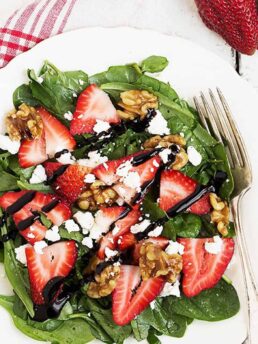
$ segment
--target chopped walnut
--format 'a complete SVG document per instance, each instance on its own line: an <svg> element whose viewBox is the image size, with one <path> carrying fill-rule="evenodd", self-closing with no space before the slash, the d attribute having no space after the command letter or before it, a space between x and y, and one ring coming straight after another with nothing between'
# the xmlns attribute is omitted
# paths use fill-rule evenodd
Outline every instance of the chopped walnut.
<svg viewBox="0 0 258 344"><path fill-rule="evenodd" d="M101 273L95 276L95 280L94 282L90 282L87 291L87 295L92 298L99 298L107 296L111 294L115 288L116 286L117 279L119 278L120 272L120 267L118 266L110 265L103 269Z"/></svg>
<svg viewBox="0 0 258 344"><path fill-rule="evenodd" d="M156 96L149 92L145 90L131 90L120 93L121 101L117 104L124 110L116 110L119 117L125 120L132 120L138 117L142 119L147 115L149 109L158 109L158 100Z"/></svg>
<svg viewBox="0 0 258 344"><path fill-rule="evenodd" d="M150 242L146 242L141 246L140 253L140 258L139 263L142 279L146 280L152 277L165 276L167 281L171 283L175 282L177 277L182 269L182 257L177 254L168 254L164 251L158 246Z"/></svg>
<svg viewBox="0 0 258 344"><path fill-rule="evenodd" d="M180 170L181 169L187 164L188 160L188 156L184 149L182 148L180 148L180 150L178 154L176 156L175 160L171 165L172 169L176 170Z"/></svg>
<svg viewBox="0 0 258 344"><path fill-rule="evenodd" d="M8 134L12 140L18 141L24 138L29 139L36 139L41 137L43 130L43 123L41 118L34 107L29 106L24 103L19 106L17 112L16 110L10 111L5 120Z"/></svg>
<svg viewBox="0 0 258 344"><path fill-rule="evenodd" d="M211 213L211 221L218 226L217 227L217 228L219 232L222 236L226 236L228 233L229 218L230 212L228 204L226 201L222 201L215 193L211 193L210 196L210 202L213 208L213 210Z"/></svg>
<svg viewBox="0 0 258 344"><path fill-rule="evenodd" d="M184 137L183 137L179 135L167 135L162 137L158 135L157 135L150 138L144 142L143 147L147 149L151 149L156 147L158 146L168 148L173 144L176 144L183 147L186 145L186 141L185 141Z"/></svg>
<svg viewBox="0 0 258 344"><path fill-rule="evenodd" d="M83 274L86 275L88 275L94 272L95 272L97 265L102 261L97 257L99 256L95 255L91 257L88 264L84 270L83 269Z"/></svg>
<svg viewBox="0 0 258 344"><path fill-rule="evenodd" d="M87 210L95 211L97 210L99 206L109 206L113 204L118 198L119 197L117 193L110 187L105 185L102 181L97 180L91 184L88 189L83 192L80 196L77 203L80 208L80 209Z"/></svg>

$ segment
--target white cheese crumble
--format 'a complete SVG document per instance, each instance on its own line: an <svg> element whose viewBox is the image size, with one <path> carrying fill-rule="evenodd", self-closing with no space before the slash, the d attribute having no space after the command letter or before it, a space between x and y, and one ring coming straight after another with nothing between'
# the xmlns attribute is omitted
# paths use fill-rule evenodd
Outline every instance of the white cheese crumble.
<svg viewBox="0 0 258 344"><path fill-rule="evenodd" d="M165 165L168 161L168 158L171 153L171 150L167 148L163 150L159 153L159 155Z"/></svg>
<svg viewBox="0 0 258 344"><path fill-rule="evenodd" d="M96 212L95 217L95 221L92 227L91 227L89 236L93 239L97 240L101 238L102 234L108 232L109 228L113 221L108 218L106 218L103 214L102 210L100 210Z"/></svg>
<svg viewBox="0 0 258 344"><path fill-rule="evenodd" d="M131 227L130 229L131 233L136 234L144 231L150 224L151 223L150 220L146 219L143 220L143 221L132 226Z"/></svg>
<svg viewBox="0 0 258 344"><path fill-rule="evenodd" d="M150 304L150 307L152 310L155 309L156 301L157 300L153 300Z"/></svg>
<svg viewBox="0 0 258 344"><path fill-rule="evenodd" d="M181 296L179 286L180 286L180 282L178 280L173 283L175 284L173 284L166 282L163 289L160 294L159 296L161 297L172 296L180 297Z"/></svg>
<svg viewBox="0 0 258 344"><path fill-rule="evenodd" d="M73 113L69 111L64 114L64 118L68 120L69 121L71 121L73 118Z"/></svg>
<svg viewBox="0 0 258 344"><path fill-rule="evenodd" d="M74 232L80 231L80 228L78 224L76 224L76 222L74 220L70 219L64 222L65 226L65 227L69 233Z"/></svg>
<svg viewBox="0 0 258 344"><path fill-rule="evenodd" d="M126 161L117 168L116 173L120 178L121 176L120 181L122 182L127 186L135 189L138 191L140 191L141 184L140 182L140 178L139 174L135 171L131 171L132 167L133 167L130 161Z"/></svg>
<svg viewBox="0 0 258 344"><path fill-rule="evenodd" d="M42 76L38 76L37 78L37 82L41 84L42 84L44 80Z"/></svg>
<svg viewBox="0 0 258 344"><path fill-rule="evenodd" d="M90 174L90 173L86 175L84 179L85 184L86 183L90 183L90 184L95 182L96 178L94 174Z"/></svg>
<svg viewBox="0 0 258 344"><path fill-rule="evenodd" d="M45 239L46 239L53 242L59 241L61 237L60 238L59 230L58 226L53 226L52 228L47 230L45 235Z"/></svg>
<svg viewBox="0 0 258 344"><path fill-rule="evenodd" d="M20 141L12 141L9 136L4 135L0 135L0 147L2 150L6 150L12 154L14 154L18 153L20 146Z"/></svg>
<svg viewBox="0 0 258 344"><path fill-rule="evenodd" d="M106 247L105 250L105 255L107 258L108 259L113 257L117 255L118 253L118 251L114 250L109 249L111 248Z"/></svg>
<svg viewBox="0 0 258 344"><path fill-rule="evenodd" d="M32 233L28 233L27 236L29 238L34 239L35 237L36 236Z"/></svg>
<svg viewBox="0 0 258 344"><path fill-rule="evenodd" d="M16 248L15 249L16 258L18 261L24 265L27 265L27 261L26 256L25 249L31 245L27 244L24 244L26 245L22 245Z"/></svg>
<svg viewBox="0 0 258 344"><path fill-rule="evenodd" d="M47 177L45 169L42 165L38 165L34 170L30 179L30 181L29 179L30 184L36 184L41 183L47 180Z"/></svg>
<svg viewBox="0 0 258 344"><path fill-rule="evenodd" d="M115 226L113 230L112 229L112 233L114 236L117 235L120 229L118 226Z"/></svg>
<svg viewBox="0 0 258 344"><path fill-rule="evenodd" d="M123 163L118 167L116 171L116 175L118 175L120 177L126 177L131 169L132 169L133 165L132 167L131 161L127 160L129 161L127 161Z"/></svg>
<svg viewBox="0 0 258 344"><path fill-rule="evenodd" d="M80 165L93 168L108 161L108 158L105 156L101 156L99 152L97 151L92 151L88 153L88 159L80 159L76 162Z"/></svg>
<svg viewBox="0 0 258 344"><path fill-rule="evenodd" d="M73 216L76 220L78 224L82 227L82 230L83 234L88 234L89 230L91 229L95 222L94 218L91 212L87 212L77 211Z"/></svg>
<svg viewBox="0 0 258 344"><path fill-rule="evenodd" d="M168 254L175 254L180 253L178 254L183 255L184 251L184 245L181 244L177 242L175 242L171 240L170 240L168 245L165 251Z"/></svg>
<svg viewBox="0 0 258 344"><path fill-rule="evenodd" d="M75 159L72 155L71 152L67 152L62 154L61 155L59 158L55 159L62 164L73 164L75 163Z"/></svg>
<svg viewBox="0 0 258 344"><path fill-rule="evenodd" d="M110 124L108 122L100 120L99 121L97 118L96 123L93 128L94 132L98 134L99 133L107 131L110 127Z"/></svg>
<svg viewBox="0 0 258 344"><path fill-rule="evenodd" d="M158 168L159 167L159 163L157 162L158 161L154 159L153 162L153 166L157 167Z"/></svg>
<svg viewBox="0 0 258 344"><path fill-rule="evenodd" d="M223 240L218 236L214 236L213 238L213 242L206 242L205 245L205 249L208 253L213 254L217 254L221 252L223 244Z"/></svg>
<svg viewBox="0 0 258 344"><path fill-rule="evenodd" d="M89 248L93 248L93 242L92 238L88 237L86 237L82 240L81 244L82 242L82 245L87 246Z"/></svg>
<svg viewBox="0 0 258 344"><path fill-rule="evenodd" d="M158 226L153 230L148 233L149 238L150 237L157 237L161 235L159 234L161 234L163 230L163 226Z"/></svg>
<svg viewBox="0 0 258 344"><path fill-rule="evenodd" d="M147 130L150 134L167 135L171 132L167 126L167 122L163 116L162 115L160 111L156 110L156 114L154 118L150 121L149 128L148 126Z"/></svg>
<svg viewBox="0 0 258 344"><path fill-rule="evenodd" d="M202 157L200 153L192 146L189 146L187 149L187 153L189 161L192 165L197 166L201 163L202 159Z"/></svg>
<svg viewBox="0 0 258 344"><path fill-rule="evenodd" d="M43 254L43 249L48 246L46 242L42 240L42 241L35 242L34 247L34 248L36 252L36 253L41 254Z"/></svg>

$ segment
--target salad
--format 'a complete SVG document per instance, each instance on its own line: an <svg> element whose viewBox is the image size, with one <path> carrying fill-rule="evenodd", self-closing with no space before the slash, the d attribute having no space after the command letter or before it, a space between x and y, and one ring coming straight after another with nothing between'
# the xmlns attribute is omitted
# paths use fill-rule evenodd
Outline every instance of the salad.
<svg viewBox="0 0 258 344"><path fill-rule="evenodd" d="M13 93L14 109L5 116L6 134L0 136L0 201L1 221L0 256L13 291L13 296L0 295L0 303L10 314L16 327L25 334L37 340L59 343L84 344L96 338L105 343L122 343L131 335L138 341L146 339L151 344L160 343L159 336L182 337L194 319L206 321L220 321L236 315L240 307L237 293L225 272L234 254L234 227L230 220L229 204L234 185L224 146L218 142L203 128L197 112L185 101L181 99L171 85L155 78L168 64L166 57L150 56L140 63L109 67L107 71L90 76L83 71L61 71L46 61L38 74L33 70L28 70L28 83L20 86Z"/></svg>

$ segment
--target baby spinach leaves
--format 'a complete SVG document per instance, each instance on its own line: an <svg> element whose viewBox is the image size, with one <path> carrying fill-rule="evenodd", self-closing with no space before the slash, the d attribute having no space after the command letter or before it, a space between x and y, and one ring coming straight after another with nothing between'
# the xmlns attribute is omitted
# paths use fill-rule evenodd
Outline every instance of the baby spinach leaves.
<svg viewBox="0 0 258 344"><path fill-rule="evenodd" d="M166 57L153 55L149 57L145 59L144 59L140 65L140 67L144 73L145 72L154 73L163 71L167 66L169 62Z"/></svg>

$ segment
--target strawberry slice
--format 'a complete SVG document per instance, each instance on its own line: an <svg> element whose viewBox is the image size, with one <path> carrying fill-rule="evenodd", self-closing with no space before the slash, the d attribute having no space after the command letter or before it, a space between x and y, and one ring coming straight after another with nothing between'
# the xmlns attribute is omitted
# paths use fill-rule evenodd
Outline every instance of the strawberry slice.
<svg viewBox="0 0 258 344"><path fill-rule="evenodd" d="M139 241L135 246L133 252L133 262L138 265L140 256L140 250L143 243L151 242L152 243L159 246L163 249L165 249L168 245L170 240L165 237L160 236L158 237L153 237Z"/></svg>
<svg viewBox="0 0 258 344"><path fill-rule="evenodd" d="M77 257L77 250L76 245L74 241L65 241L53 244L44 248L42 254L36 252L33 247L26 247L26 254L29 277L31 289L31 293L32 299L34 303L39 305L45 303L43 292L45 287L49 281L56 277L65 277L69 275L75 264Z"/></svg>
<svg viewBox="0 0 258 344"><path fill-rule="evenodd" d="M140 211L136 209L131 211L125 217L115 222L114 220L112 223L116 222L115 223L114 230L108 233L103 237L101 238L100 243L100 247L97 254L100 259L104 259L105 257L105 250L107 247L113 250L117 247L117 242L119 238L119 237L123 235L129 231L131 226L138 222L138 220L141 215ZM105 208L101 211L109 212L113 207L111 208ZM123 210L117 217L116 219L120 216L125 209L124 207L114 207L117 208L122 208Z"/></svg>
<svg viewBox="0 0 258 344"><path fill-rule="evenodd" d="M159 295L163 288L165 283L163 279L159 277L151 278L146 281L141 281L140 271L139 267L128 265L121 265L120 275L117 281L116 287L112 295L112 310L114 322L119 326L123 326L127 324L131 321L145 309L149 306L150 303Z"/></svg>
<svg viewBox="0 0 258 344"><path fill-rule="evenodd" d="M120 251L124 251L134 246L137 242L137 241L134 235L130 232L128 232L119 237L118 241L117 242L118 248Z"/></svg>
<svg viewBox="0 0 258 344"><path fill-rule="evenodd" d="M70 133L68 129L55 117L48 112L48 111L41 107L37 109L37 111L41 117L43 123L45 135L46 143L46 152L49 157L53 157L57 151L62 151L60 150L66 149L70 151L74 149L76 145L76 142L73 137Z"/></svg>
<svg viewBox="0 0 258 344"><path fill-rule="evenodd" d="M85 186L84 177L89 173L91 169L87 167L76 164L72 165L69 165L67 169L59 176L53 181L52 186L53 189L60 197L65 199L69 203L74 203L78 198L82 192ZM46 162L44 165L48 178L51 178L56 171L63 165L57 162Z"/></svg>
<svg viewBox="0 0 258 344"><path fill-rule="evenodd" d="M160 192L159 205L162 210L166 211L180 202L190 195L195 191L198 184L196 181L180 172L175 170L164 170L161 175L160 188ZM211 207L210 206L209 197L206 195L190 207L189 211L195 213L199 215L205 214L209 212Z"/></svg>
<svg viewBox="0 0 258 344"><path fill-rule="evenodd" d="M33 215L32 211L42 211L42 207L46 206L51 202L56 199L53 195L36 192L34 198L30 202L26 204L19 210L12 215L14 221L17 226L21 221L22 221L32 216ZM45 237L45 233L47 229L39 220L35 220L33 224L27 228L19 232L29 243L33 244L37 241L41 240ZM63 203L59 202L53 209L44 213L54 224L58 226L71 217L71 211L69 207ZM30 191L22 191L18 192L8 192L0 197L0 206L6 210L9 206L13 205L16 201L29 192Z"/></svg>
<svg viewBox="0 0 258 344"><path fill-rule="evenodd" d="M80 95L77 102L75 111L71 122L70 131L72 135L79 134L90 133L94 133L93 128L97 120L101 120L109 123L116 124L120 122L120 118L117 114L116 110L107 94L103 91L96 85L92 84L85 89Z"/></svg>
<svg viewBox="0 0 258 344"><path fill-rule="evenodd" d="M199 294L203 290L214 287L219 281L224 273L234 253L234 240L231 238L223 238L220 252L216 254L209 253L205 248L205 243L213 242L213 238L195 239L197 238L181 238L177 240L184 246L183 261L183 278L182 285L184 294L188 297L192 297Z"/></svg>
<svg viewBox="0 0 258 344"><path fill-rule="evenodd" d="M37 165L47 160L46 146L46 142L44 137L43 134L40 138L31 140L26 139L22 140L18 153L18 159L19 163L22 168L26 168Z"/></svg>

